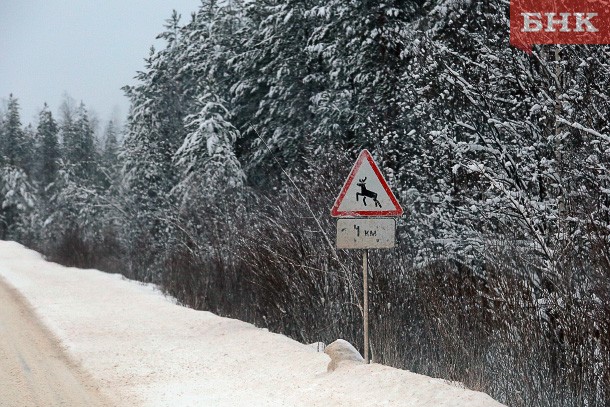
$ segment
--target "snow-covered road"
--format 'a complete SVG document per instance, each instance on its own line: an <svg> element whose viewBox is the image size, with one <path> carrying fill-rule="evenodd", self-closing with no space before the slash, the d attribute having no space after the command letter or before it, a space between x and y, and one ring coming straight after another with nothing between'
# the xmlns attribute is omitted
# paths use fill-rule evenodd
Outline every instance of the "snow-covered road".
<svg viewBox="0 0 610 407"><path fill-rule="evenodd" d="M96 390L95 383L89 378L68 358L52 335L43 327L16 290L7 287L0 277L0 407L72 406L105 407L110 405Z"/></svg>
<svg viewBox="0 0 610 407"><path fill-rule="evenodd" d="M444 406L501 406L487 395L454 387L439 380L376 364L347 366L330 373L326 371L330 358L314 348L237 320L222 318L208 312L196 311L179 306L151 287L98 271L67 268L44 261L40 255L16 243L0 241L0 277L22 294L45 325L60 339L66 350L96 381L102 393L118 406Z"/></svg>

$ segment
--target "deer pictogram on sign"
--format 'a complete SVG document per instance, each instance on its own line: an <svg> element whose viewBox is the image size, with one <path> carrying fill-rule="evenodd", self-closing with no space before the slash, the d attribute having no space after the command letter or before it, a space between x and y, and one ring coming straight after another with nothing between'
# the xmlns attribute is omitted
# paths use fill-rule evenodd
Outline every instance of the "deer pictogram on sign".
<svg viewBox="0 0 610 407"><path fill-rule="evenodd" d="M331 210L331 216L336 217L360 217L399 216L403 215L403 211L370 153L368 150L363 150L358 157L343 186ZM374 204L369 204L368 199L372 199Z"/></svg>
<svg viewBox="0 0 610 407"><path fill-rule="evenodd" d="M382 206L378 200L377 198L378 194L374 192L367 189L365 184L366 184L367 177L363 178L365 179L359 179L359 183L355 184L361 188L361 192L357 192L356 195L356 201L358 202L360 196L362 196L363 204L367 207L366 200L367 197L373 199L375 206L381 208Z"/></svg>

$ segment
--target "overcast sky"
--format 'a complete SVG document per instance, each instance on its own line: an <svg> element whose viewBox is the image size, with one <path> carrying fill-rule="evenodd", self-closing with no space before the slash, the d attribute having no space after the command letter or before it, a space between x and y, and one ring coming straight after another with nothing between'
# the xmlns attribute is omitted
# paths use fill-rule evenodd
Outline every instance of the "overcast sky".
<svg viewBox="0 0 610 407"><path fill-rule="evenodd" d="M95 112L103 123L117 114L122 121L128 113L128 102L120 88L125 85L134 83L133 78L137 70L143 70L145 58L151 45L160 44L154 37L163 30L163 25L175 8L181 14L183 23L189 20L190 14L198 8L201 0L4 0L0 0L0 99L5 101L11 93L20 100L22 124L35 122L42 105L47 102L55 115L65 93L78 102L83 101L90 111Z"/></svg>

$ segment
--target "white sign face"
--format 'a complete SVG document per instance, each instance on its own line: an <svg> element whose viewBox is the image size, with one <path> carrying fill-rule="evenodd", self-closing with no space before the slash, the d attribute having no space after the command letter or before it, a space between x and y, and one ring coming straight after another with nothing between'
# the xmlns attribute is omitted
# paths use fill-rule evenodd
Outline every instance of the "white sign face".
<svg viewBox="0 0 610 407"><path fill-rule="evenodd" d="M386 249L395 247L395 235L396 223L394 219L390 218L341 218L337 220L337 249Z"/></svg>
<svg viewBox="0 0 610 407"><path fill-rule="evenodd" d="M364 149L357 160L332 209L331 215L335 217L348 216L398 216L402 215L403 211L369 152Z"/></svg>

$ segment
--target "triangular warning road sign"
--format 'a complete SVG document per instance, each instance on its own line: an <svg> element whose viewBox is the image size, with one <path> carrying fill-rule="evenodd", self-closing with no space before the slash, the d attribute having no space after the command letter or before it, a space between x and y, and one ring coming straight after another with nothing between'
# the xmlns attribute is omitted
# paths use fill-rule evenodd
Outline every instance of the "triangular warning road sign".
<svg viewBox="0 0 610 407"><path fill-rule="evenodd" d="M401 216L403 211L368 150L363 150L360 154L349 175L332 209L331 214L334 217L369 216Z"/></svg>

